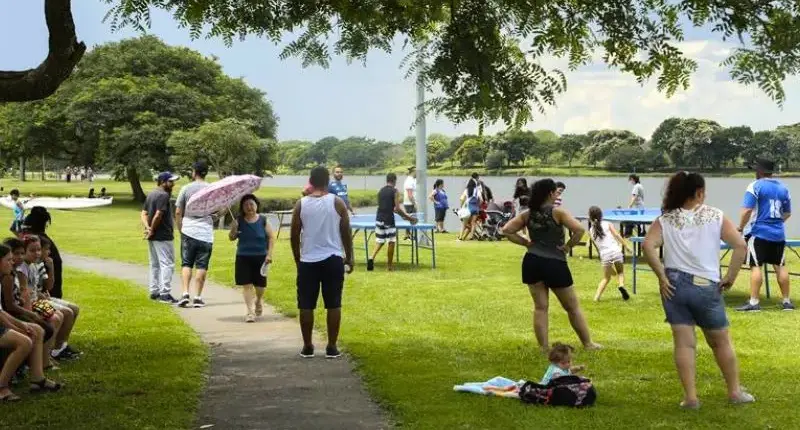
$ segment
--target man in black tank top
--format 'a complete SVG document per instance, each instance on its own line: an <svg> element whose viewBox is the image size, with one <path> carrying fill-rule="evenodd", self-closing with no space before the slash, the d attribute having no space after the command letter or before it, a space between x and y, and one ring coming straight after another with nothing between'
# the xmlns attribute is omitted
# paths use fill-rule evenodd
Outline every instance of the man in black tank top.
<svg viewBox="0 0 800 430"><path fill-rule="evenodd" d="M396 213L413 224L416 224L417 219L407 213L401 204L401 197L395 188L396 184L396 175L393 173L389 173L386 178L387 184L378 191L378 207L376 215L376 224L375 233L377 246L367 264L367 270L370 271L374 270L374 260L382 248L384 243L388 243L388 270L393 271L393 260L395 247L397 236L394 214Z"/></svg>

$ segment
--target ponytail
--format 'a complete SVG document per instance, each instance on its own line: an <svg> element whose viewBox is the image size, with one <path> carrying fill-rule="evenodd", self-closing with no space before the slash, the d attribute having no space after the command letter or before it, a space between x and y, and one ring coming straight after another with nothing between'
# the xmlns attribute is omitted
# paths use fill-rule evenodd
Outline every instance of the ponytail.
<svg viewBox="0 0 800 430"><path fill-rule="evenodd" d="M681 208L687 201L695 196L698 190L705 188L705 181L702 175L695 173L690 173L685 171L681 171L673 175L668 182L662 204L662 213Z"/></svg>
<svg viewBox="0 0 800 430"><path fill-rule="evenodd" d="M589 210L589 219L592 226L591 235L594 240L602 240L605 236L605 232L603 231L602 224L603 214L601 209L596 206L592 206Z"/></svg>

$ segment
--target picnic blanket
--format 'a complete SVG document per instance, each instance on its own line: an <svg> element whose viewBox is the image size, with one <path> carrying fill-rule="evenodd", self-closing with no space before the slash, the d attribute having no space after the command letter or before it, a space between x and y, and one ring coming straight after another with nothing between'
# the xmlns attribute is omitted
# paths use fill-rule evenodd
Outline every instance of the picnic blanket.
<svg viewBox="0 0 800 430"><path fill-rule="evenodd" d="M454 385L453 390L457 392L465 392L489 396L493 396L513 398L519 398L519 392L520 388L525 381L524 380L516 381L504 377L498 376L483 382L469 382L459 385Z"/></svg>

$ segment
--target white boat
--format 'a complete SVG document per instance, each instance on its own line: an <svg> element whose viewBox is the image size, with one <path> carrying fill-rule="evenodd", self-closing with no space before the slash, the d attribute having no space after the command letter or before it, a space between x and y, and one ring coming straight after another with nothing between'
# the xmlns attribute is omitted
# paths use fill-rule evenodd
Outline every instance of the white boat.
<svg viewBox="0 0 800 430"><path fill-rule="evenodd" d="M23 204L24 209L28 210L36 206L41 206L50 209L62 209L66 210L73 209L82 209L99 207L111 205L113 201L113 197L101 198L92 198L70 197L65 198L51 197L37 197L27 198L19 197ZM0 205L10 209L14 207L14 201L8 196L0 198Z"/></svg>

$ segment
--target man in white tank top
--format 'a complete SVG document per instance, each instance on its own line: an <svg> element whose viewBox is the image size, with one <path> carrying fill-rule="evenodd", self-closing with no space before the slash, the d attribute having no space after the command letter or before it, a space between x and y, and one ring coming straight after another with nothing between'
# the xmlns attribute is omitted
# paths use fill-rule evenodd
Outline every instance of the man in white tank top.
<svg viewBox="0 0 800 430"><path fill-rule="evenodd" d="M312 340L314 313L321 290L327 314L328 343L326 349L326 358L337 358L342 356L337 347L341 316L341 302L345 272L350 273L353 269L353 248L348 211L345 202L335 195L328 193L329 171L320 165L311 170L310 183L313 187L312 191L297 202L293 211L291 225L291 246L297 269L297 299L302 336L304 345L300 355L305 358L311 358L315 355Z"/></svg>

